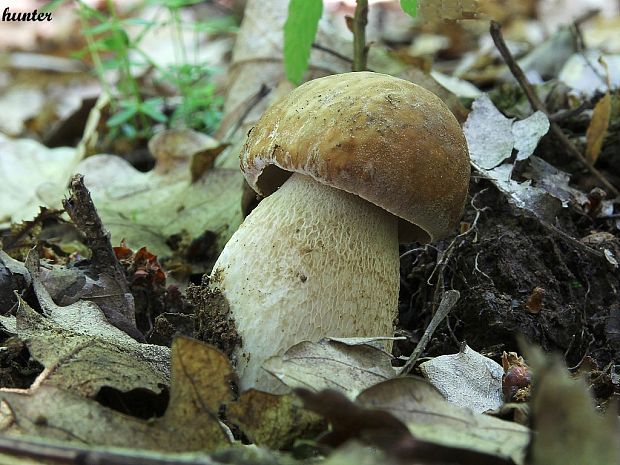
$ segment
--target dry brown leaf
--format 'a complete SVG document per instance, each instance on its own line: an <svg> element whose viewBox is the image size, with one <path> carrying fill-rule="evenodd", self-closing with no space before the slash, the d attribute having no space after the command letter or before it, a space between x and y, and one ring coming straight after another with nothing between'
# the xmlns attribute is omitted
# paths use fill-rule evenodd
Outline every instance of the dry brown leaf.
<svg viewBox="0 0 620 465"><path fill-rule="evenodd" d="M367 338L336 339L331 338L322 340L317 343L305 341L295 345L289 349L281 356L273 357L265 362L264 368L290 387L301 387L312 390L331 389L336 389L346 394L349 398L353 398L364 389L384 380L394 377L395 373L391 365L391 356L384 351L368 344L373 339Z"/></svg>
<svg viewBox="0 0 620 465"><path fill-rule="evenodd" d="M165 347L139 343L121 330L111 325L99 307L92 302L82 301L63 307L56 305L37 277L31 274L38 299L45 316L34 311L24 300L20 299L16 319L17 335L26 342L32 356L46 367L37 379L37 383L54 386L72 391L82 396L95 397L102 386L109 386L124 392L134 389L147 389L157 393L169 383L169 349Z"/></svg>
<svg viewBox="0 0 620 465"><path fill-rule="evenodd" d="M603 144L609 125L611 116L612 102L609 91L598 101L594 108L591 121L586 133L586 158L591 164L595 164L601 152Z"/></svg>
<svg viewBox="0 0 620 465"><path fill-rule="evenodd" d="M242 175L238 167L234 170L216 168L208 171L196 183L191 183L188 157L185 166L160 176L155 169L147 173L141 173L120 157L108 155L96 155L85 159L75 170L82 173L102 221L110 233L112 243L118 243L125 238L128 248L137 249L146 245L150 252L162 258L173 254L168 237L181 234L189 239L199 238L206 230L216 235L214 249L220 250L241 222ZM200 263L194 263L194 272L205 271L201 261L202 257L192 257Z"/></svg>
<svg viewBox="0 0 620 465"><path fill-rule="evenodd" d="M454 445L447 440L435 439L428 441L423 434L413 433L403 421L391 412L360 406L360 402L353 403L342 394L332 390L326 390L316 393L303 389L295 390L303 400L305 405L328 419L332 426L329 432L321 438L321 442L333 446L338 446L352 439L357 439L381 449L391 457L400 459L400 463L433 464L457 463L463 465L483 464L488 465L515 465L511 459L503 457L493 448L486 450L476 448L476 444ZM409 393L412 397L416 397L417 393Z"/></svg>
<svg viewBox="0 0 620 465"><path fill-rule="evenodd" d="M253 443L273 449L280 449L291 444L294 440L311 435L319 432L324 423L321 417L303 408L303 404L298 397L292 394L277 395L252 389L243 393L238 400L228 406L226 412L227 418L240 427Z"/></svg>
<svg viewBox="0 0 620 465"><path fill-rule="evenodd" d="M159 174L164 174L177 169L187 169L188 163L195 153L216 148L220 145L217 140L207 135L188 129L171 129L161 131L156 134L149 140L148 145L149 150L157 161L155 171Z"/></svg>
<svg viewBox="0 0 620 465"><path fill-rule="evenodd" d="M226 357L216 349L194 340L180 338L174 341L172 352L172 379L170 403L163 417L146 421L122 414L76 394L51 386L41 385L27 391L0 390L0 432L13 436L31 435L87 444L157 450L171 452L210 451L229 445L230 440L218 418L219 406L233 397L229 383L234 375Z"/></svg>
<svg viewBox="0 0 620 465"><path fill-rule="evenodd" d="M512 460L518 464L522 464L530 436L530 430L526 427L482 414L477 414L447 402L438 390L425 380L413 377L405 377L388 380L371 387L360 394L357 399L357 403L365 407L388 412L407 425L412 435L417 439L452 447L456 447L500 457L504 460Z"/></svg>
<svg viewBox="0 0 620 465"><path fill-rule="evenodd" d="M210 148L194 153L192 158L190 167L192 182L195 182L202 177L204 173L212 168L218 155L231 145L224 143L211 148Z"/></svg>

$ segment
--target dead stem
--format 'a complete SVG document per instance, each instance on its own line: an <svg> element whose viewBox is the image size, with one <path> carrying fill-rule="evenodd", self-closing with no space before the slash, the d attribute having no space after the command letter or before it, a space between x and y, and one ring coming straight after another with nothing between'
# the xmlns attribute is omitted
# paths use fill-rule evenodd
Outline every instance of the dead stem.
<svg viewBox="0 0 620 465"><path fill-rule="evenodd" d="M409 374L419 357L426 347L436 329L456 304L460 297L460 293L455 290L449 290L443 293L440 304L431 321L427 327L424 333L413 352L410 356L406 363L401 369L397 375L402 376Z"/></svg>

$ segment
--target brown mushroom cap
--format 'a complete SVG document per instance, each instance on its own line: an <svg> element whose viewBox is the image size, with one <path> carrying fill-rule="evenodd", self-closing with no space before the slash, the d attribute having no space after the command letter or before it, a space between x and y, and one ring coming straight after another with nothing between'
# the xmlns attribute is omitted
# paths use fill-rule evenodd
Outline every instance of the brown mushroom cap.
<svg viewBox="0 0 620 465"><path fill-rule="evenodd" d="M464 135L456 119L444 103L432 93L410 82L387 75L368 72L356 72L324 77L303 84L267 110L250 132L241 154L241 167L250 186L264 197L278 189L293 172L305 174L324 184L352 193L390 212L399 218L399 241L404 242L434 240L450 233L459 221L467 194L470 171L468 150Z"/></svg>

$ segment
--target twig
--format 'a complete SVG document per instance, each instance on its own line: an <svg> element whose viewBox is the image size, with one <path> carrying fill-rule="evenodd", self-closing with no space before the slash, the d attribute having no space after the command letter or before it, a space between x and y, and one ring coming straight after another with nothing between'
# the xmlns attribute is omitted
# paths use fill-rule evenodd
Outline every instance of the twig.
<svg viewBox="0 0 620 465"><path fill-rule="evenodd" d="M538 218L539 223L545 228L552 233L556 234L560 238L570 244L577 249L581 250L590 255L599 259L606 261L605 255L601 252L588 246L561 230L555 226L545 221Z"/></svg>
<svg viewBox="0 0 620 465"><path fill-rule="evenodd" d="M365 30L368 20L368 0L357 0L353 22L354 46L354 56L353 71L365 71L366 69L368 49L366 45L366 39Z"/></svg>
<svg viewBox="0 0 620 465"><path fill-rule="evenodd" d="M565 110L561 110L548 116L550 121L556 122L556 123L570 117L576 116L583 112L584 110L593 108L593 103L588 100L584 100L578 107Z"/></svg>
<svg viewBox="0 0 620 465"><path fill-rule="evenodd" d="M504 40L501 31L501 24L495 21L491 21L490 33L497 48L515 78L525 94L533 109L544 113L549 117L549 113L546 107L536 94L524 73L516 61L515 61ZM554 121L550 119L550 128L552 133L561 143L570 155L576 159L611 192L617 197L620 196L620 191L607 180L602 173L593 166L587 160L564 133L559 125Z"/></svg>
<svg viewBox="0 0 620 465"><path fill-rule="evenodd" d="M438 308L431 320L422 337L411 355L404 366L401 369L397 375L401 376L407 375L412 369L419 357L426 347L436 329L452 309L460 297L460 293L455 290L450 290L445 292L444 292Z"/></svg>
<svg viewBox="0 0 620 465"><path fill-rule="evenodd" d="M328 47L326 47L317 43L313 43L311 48L316 49L322 51L348 63L353 64L353 60L351 58L344 55Z"/></svg>
<svg viewBox="0 0 620 465"><path fill-rule="evenodd" d="M223 128L229 126L227 130L222 133L218 129L217 138L224 143L232 143L232 136L241 128L246 118L250 113L271 91L271 89L263 83L258 91L250 96L235 107L221 123L220 127ZM230 125L231 119L234 119L234 123Z"/></svg>
<svg viewBox="0 0 620 465"><path fill-rule="evenodd" d="M18 457L28 458L49 463L71 465L101 465L105 464L128 465L211 465L222 463L217 462L205 455L204 457L188 456L165 457L165 455L157 452L125 450L114 451L102 448L90 448L73 444L47 443L39 439L31 439L13 438L2 436L0 440L0 450L5 457L10 455L15 458L16 464L19 460Z"/></svg>

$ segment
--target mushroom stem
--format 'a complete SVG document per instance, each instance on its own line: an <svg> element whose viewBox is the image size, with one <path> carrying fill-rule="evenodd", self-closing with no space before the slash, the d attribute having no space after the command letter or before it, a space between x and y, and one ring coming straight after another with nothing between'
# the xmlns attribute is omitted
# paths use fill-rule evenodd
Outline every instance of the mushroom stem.
<svg viewBox="0 0 620 465"><path fill-rule="evenodd" d="M292 345L304 340L316 341L324 337L392 336L398 301L399 281L398 236L397 217L355 195L317 182L306 176L294 173L275 193L263 200L247 218L228 243L214 266L209 286L219 289L228 301L232 317L243 344L235 353L242 389L254 387L275 392L281 384L261 368L264 361L272 356L281 354Z"/></svg>

